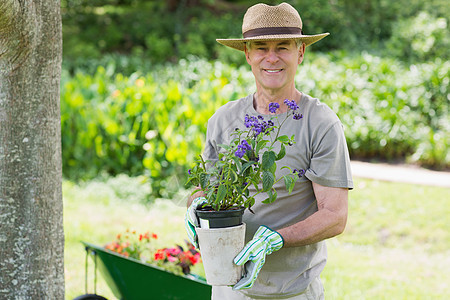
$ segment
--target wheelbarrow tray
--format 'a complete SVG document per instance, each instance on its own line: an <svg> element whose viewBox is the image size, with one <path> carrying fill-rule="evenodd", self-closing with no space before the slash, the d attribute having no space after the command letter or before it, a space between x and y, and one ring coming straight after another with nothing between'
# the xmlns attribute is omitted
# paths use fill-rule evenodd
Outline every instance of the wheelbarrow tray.
<svg viewBox="0 0 450 300"><path fill-rule="evenodd" d="M113 293L118 299L127 300L169 299L174 300L211 299L211 286L206 283L206 280L198 276L192 275L180 276L166 271L161 268L147 264L132 258L128 258L90 243L82 242L86 247L86 251L94 258L97 257L96 265L101 274Z"/></svg>

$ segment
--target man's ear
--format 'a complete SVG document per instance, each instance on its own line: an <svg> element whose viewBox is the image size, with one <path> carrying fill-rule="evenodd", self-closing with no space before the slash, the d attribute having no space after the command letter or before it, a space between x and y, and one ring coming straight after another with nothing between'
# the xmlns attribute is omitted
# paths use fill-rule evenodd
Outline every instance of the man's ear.
<svg viewBox="0 0 450 300"><path fill-rule="evenodd" d="M304 43L303 42L301 47L299 47L298 65L299 63L299 66L302 62L303 61L306 48L306 44Z"/></svg>
<svg viewBox="0 0 450 300"><path fill-rule="evenodd" d="M244 42L244 51L246 58L248 64L250 64L249 51L246 44Z"/></svg>

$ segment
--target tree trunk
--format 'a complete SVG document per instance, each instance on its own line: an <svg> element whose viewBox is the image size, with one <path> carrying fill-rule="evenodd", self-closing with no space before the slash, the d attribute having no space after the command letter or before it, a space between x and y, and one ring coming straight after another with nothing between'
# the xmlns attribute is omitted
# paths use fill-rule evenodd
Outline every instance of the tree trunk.
<svg viewBox="0 0 450 300"><path fill-rule="evenodd" d="M0 299L64 299L64 238L62 216L60 107L59 102L59 86L61 73L62 43L60 4L58 0L0 0L0 7Z"/></svg>

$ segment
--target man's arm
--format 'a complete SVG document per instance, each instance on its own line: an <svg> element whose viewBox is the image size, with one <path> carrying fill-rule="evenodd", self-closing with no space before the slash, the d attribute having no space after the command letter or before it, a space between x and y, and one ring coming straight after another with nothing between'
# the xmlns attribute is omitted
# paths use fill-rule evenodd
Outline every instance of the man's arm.
<svg viewBox="0 0 450 300"><path fill-rule="evenodd" d="M206 195L201 189L200 191L201 188L200 187L196 187L195 190L200 190L198 191L189 196L187 200L187 207L189 208L194 199L198 197L205 197Z"/></svg>
<svg viewBox="0 0 450 300"><path fill-rule="evenodd" d="M347 220L348 210L348 189L344 188L340 188L326 187L313 182L313 188L317 201L318 211L304 220L283 229L277 230L282 236L284 240L284 247L289 247L302 246L315 243L335 236L340 234L344 231Z"/></svg>

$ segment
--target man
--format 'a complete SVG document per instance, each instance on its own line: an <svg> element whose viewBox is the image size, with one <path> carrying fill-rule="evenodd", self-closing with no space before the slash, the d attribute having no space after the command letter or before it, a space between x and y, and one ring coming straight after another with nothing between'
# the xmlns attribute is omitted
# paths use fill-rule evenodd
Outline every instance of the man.
<svg viewBox="0 0 450 300"><path fill-rule="evenodd" d="M304 118L283 125L282 134L295 135L295 145L286 148L287 155L277 164L281 166L288 165L291 169L304 170L304 175L297 180L293 191L290 195L282 183L277 185L277 200L271 204L262 204L265 195L258 195L252 213L247 211L242 219L247 225L246 239L248 243L241 253L233 260L237 264L244 264L248 273L233 287L213 287L212 298L217 300L264 299L324 299L324 292L319 277L326 263L327 256L325 240L343 232L347 218L348 189L353 188L348 151L341 123L336 115L324 104L296 89L294 78L298 67L303 61L306 47L329 34L303 35L300 15L291 5L284 3L277 6L258 4L249 8L244 17L242 28L243 39L217 39L219 43L244 52L256 81L256 92L240 100L229 102L218 110L208 122L206 145L203 155L206 160L217 160L218 144L228 144L231 131L237 127L242 127L244 116L273 115L269 110L269 103L276 102L281 106L276 114L284 115L288 108L285 99L294 100ZM200 191L190 198L187 216L203 201L202 195Z"/></svg>

